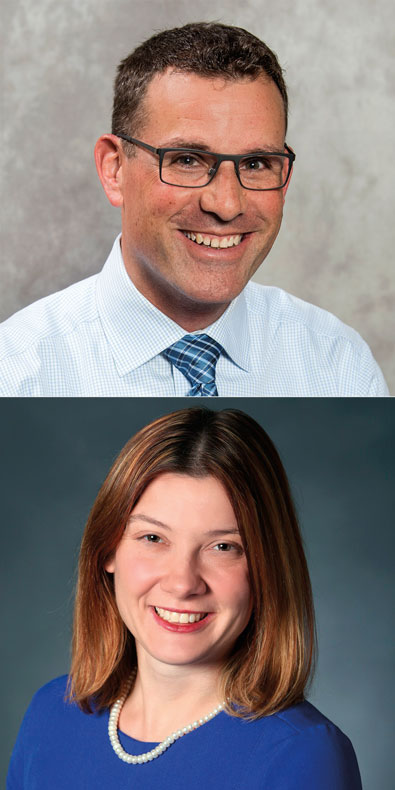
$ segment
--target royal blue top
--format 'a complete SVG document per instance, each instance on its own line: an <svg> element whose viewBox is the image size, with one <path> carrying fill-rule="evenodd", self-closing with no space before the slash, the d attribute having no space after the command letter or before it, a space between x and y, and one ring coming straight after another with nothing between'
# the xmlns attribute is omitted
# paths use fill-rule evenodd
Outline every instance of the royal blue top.
<svg viewBox="0 0 395 790"><path fill-rule="evenodd" d="M24 718L11 759L6 790L125 790L132 788L139 790L218 790L233 790L361 790L361 782L354 750L348 738L310 703L302 702L276 714L250 722L234 717L222 712L207 723L176 741L165 753L151 762L140 765L129 765L119 759L111 748L107 731L109 712L85 714L75 705L64 701L67 677L62 677L51 682L36 693ZM120 732L120 742L127 752L138 754L149 750L157 744L138 741Z"/></svg>

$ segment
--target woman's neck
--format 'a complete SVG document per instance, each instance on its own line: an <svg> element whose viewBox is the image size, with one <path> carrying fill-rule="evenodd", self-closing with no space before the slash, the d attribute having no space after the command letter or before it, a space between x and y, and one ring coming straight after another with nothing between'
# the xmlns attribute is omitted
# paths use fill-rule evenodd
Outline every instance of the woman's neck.
<svg viewBox="0 0 395 790"><path fill-rule="evenodd" d="M122 708L119 721L119 729L138 740L153 742L161 741L172 732L185 726L211 712L221 701L218 690L219 671L217 667L198 666L194 667L187 667L161 664L145 656L140 659L135 683L132 690Z"/></svg>

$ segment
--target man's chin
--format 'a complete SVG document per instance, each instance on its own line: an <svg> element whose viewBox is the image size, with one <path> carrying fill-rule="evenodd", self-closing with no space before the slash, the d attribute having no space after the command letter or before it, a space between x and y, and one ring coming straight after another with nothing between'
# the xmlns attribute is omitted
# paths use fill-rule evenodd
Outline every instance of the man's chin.
<svg viewBox="0 0 395 790"><path fill-rule="evenodd" d="M216 321L225 311L233 299L240 293L244 285L239 288L203 289L178 286L177 288L173 289L170 298L163 299L163 291L161 301L155 305L165 314L178 324L189 331L205 328Z"/></svg>
<svg viewBox="0 0 395 790"><path fill-rule="evenodd" d="M220 309L225 310L228 305L239 295L246 285L246 281L239 281L230 283L222 282L220 278L210 278L210 283L202 287L191 287L190 283L178 289L178 297L181 304L188 305L195 312L203 312L207 309Z"/></svg>

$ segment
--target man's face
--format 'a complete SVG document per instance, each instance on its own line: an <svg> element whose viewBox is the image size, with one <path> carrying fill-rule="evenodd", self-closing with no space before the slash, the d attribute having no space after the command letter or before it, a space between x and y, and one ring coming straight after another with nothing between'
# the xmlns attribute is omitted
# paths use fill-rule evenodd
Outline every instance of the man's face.
<svg viewBox="0 0 395 790"><path fill-rule="evenodd" d="M245 190L238 181L232 161L223 162L210 185L195 189L166 185L159 180L158 156L136 147L136 155L129 159L123 155L120 179L122 194L122 247L126 268L136 286L153 304L180 324L186 313L214 318L220 315L232 299L240 293L271 249L281 224L285 189L267 192ZM277 86L270 80L237 80L209 79L193 74L168 72L152 79L145 98L146 122L138 131L138 138L155 147L185 147L231 154L240 154L262 150L283 151L285 124L282 100ZM186 232L218 238L219 243L229 236L243 236L239 244L226 248L198 244L186 236Z"/></svg>

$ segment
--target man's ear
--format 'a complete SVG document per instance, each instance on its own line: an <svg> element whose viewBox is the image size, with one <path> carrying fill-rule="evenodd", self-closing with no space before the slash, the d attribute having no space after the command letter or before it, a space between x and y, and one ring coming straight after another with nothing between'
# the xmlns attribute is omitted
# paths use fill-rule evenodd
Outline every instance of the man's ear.
<svg viewBox="0 0 395 790"><path fill-rule="evenodd" d="M283 199L283 203L285 202L285 198L291 179L293 172L293 165L292 163L291 171L286 185L282 190ZM291 151L293 150L291 149L290 149Z"/></svg>
<svg viewBox="0 0 395 790"><path fill-rule="evenodd" d="M122 207L123 203L122 178L122 163L125 157L120 140L116 135L106 134L100 137L95 146L94 152L97 171L104 190L110 203L116 207Z"/></svg>

